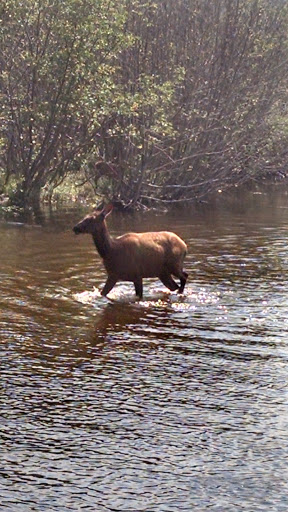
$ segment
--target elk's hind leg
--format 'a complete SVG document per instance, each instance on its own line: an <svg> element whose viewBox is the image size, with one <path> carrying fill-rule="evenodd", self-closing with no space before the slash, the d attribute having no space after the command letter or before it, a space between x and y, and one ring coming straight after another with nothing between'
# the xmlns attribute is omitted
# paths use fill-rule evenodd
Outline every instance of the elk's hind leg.
<svg viewBox="0 0 288 512"><path fill-rule="evenodd" d="M182 270L179 276L180 280L180 286L178 290L178 293L181 294L183 293L186 283L188 277L188 273Z"/></svg>
<svg viewBox="0 0 288 512"><path fill-rule="evenodd" d="M170 274L162 274L159 278L164 285L169 289L172 291L179 290L179 287Z"/></svg>

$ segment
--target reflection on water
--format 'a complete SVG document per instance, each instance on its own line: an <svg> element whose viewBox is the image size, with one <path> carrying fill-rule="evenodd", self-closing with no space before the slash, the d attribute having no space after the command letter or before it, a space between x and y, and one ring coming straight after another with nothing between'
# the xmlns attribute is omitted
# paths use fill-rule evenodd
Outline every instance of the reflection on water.
<svg viewBox="0 0 288 512"><path fill-rule="evenodd" d="M186 265L190 280L183 296L167 292L158 280L146 280L144 288L144 301L136 301L132 284L119 282L106 300L98 292L106 279L102 266L89 237L73 237L71 227L80 216L74 212L57 215L43 226L1 222L0 270L1 276L0 316L1 431L0 509L7 512L54 511L189 512L193 510L219 512L286 512L288 508L288 428L287 402L288 380L288 345L287 250L288 216L285 194L272 197L253 196L228 208L218 207L212 211L208 207L176 216L150 214L128 218L115 215L110 222L112 234L117 235L129 230L173 229L188 242L189 250Z"/></svg>

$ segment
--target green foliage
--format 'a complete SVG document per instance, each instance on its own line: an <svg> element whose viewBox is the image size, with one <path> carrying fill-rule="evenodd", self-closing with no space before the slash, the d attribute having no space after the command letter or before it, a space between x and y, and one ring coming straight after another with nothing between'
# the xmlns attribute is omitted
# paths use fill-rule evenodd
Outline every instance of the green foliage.
<svg viewBox="0 0 288 512"><path fill-rule="evenodd" d="M20 2L11 0L4 3L1 16L2 23L1 40L3 51L3 71L1 77L1 95L3 100L1 114L1 131L2 149L0 158L8 180L15 175L19 181L18 192L24 201L36 196L47 182L57 182L70 169L74 169L80 166L82 157L93 144L96 122L95 116L91 118L91 110L107 84L107 72L104 67L109 66L109 76L113 73L115 56L126 42L123 27L125 17L117 2L80 0L53 1L49 0Z"/></svg>
<svg viewBox="0 0 288 512"><path fill-rule="evenodd" d="M163 1L118 0L3 0L0 9L1 74L0 79L0 146L1 192L9 192L13 200L25 204L39 200L42 189L53 191L66 177L78 184L89 182L95 191L119 198L131 203L153 201L183 201L201 197L219 187L224 188L278 169L283 173L287 135L286 120L279 106L287 101L287 3L268 0L190 0Z"/></svg>

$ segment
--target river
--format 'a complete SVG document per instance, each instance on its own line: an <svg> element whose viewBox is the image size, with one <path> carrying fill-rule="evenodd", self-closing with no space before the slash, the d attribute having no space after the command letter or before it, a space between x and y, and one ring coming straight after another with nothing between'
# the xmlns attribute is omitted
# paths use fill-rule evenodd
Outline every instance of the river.
<svg viewBox="0 0 288 512"><path fill-rule="evenodd" d="M90 236L74 236L71 228L84 215L75 209L57 211L45 217L42 224L3 219L0 224L0 374L1 378L0 411L0 510L4 512L58 511L125 512L287 512L288 507L288 203L286 193L278 192L273 194L250 194L236 201L201 206L184 212L125 216L113 213L108 220L111 235L116 236L128 231L173 230L185 240L189 248L185 267L190 277L184 295L168 292L158 280L145 280L143 301L135 300L133 284L119 283L105 299L98 293L107 278Z"/></svg>

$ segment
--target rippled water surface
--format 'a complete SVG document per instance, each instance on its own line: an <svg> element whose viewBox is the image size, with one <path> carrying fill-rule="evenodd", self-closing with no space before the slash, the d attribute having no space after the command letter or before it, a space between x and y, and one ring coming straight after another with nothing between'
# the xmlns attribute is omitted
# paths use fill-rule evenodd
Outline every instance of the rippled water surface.
<svg viewBox="0 0 288 512"><path fill-rule="evenodd" d="M288 508L288 247L288 203L286 195L252 195L231 205L163 215L150 214L125 217L115 214L109 221L111 233L117 235L130 231L168 229L177 232L188 243L189 253L185 264L190 277L184 295L169 293L158 280L145 280L143 301L135 301L133 285L118 283L107 299L100 297L99 290L106 280L102 265L89 236L74 236L70 229L82 214L75 211L55 213L42 224L0 222L0 332L0 374L1 378L0 411L0 510L11 512L50 511L145 512L287 512Z"/></svg>

